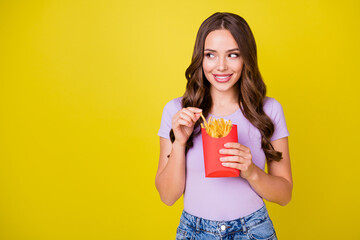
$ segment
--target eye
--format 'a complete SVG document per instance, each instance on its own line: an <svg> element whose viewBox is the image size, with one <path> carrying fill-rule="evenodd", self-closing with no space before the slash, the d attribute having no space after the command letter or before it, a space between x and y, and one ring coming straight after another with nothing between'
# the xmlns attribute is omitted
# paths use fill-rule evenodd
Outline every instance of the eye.
<svg viewBox="0 0 360 240"><path fill-rule="evenodd" d="M232 55L236 55L234 56L237 57L240 55L236 53L231 53L230 56Z"/></svg>
<svg viewBox="0 0 360 240"><path fill-rule="evenodd" d="M212 53L208 53L204 55L207 57L210 57L210 55L214 55Z"/></svg>

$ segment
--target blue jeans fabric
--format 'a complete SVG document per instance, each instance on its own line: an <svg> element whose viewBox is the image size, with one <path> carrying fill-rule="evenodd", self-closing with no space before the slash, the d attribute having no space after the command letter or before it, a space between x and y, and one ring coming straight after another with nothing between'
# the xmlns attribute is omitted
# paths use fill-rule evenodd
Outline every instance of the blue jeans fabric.
<svg viewBox="0 0 360 240"><path fill-rule="evenodd" d="M270 220L265 204L263 207L252 213L244 217L229 221L214 221L198 217L190 214L184 210L180 218L180 223L177 229L176 236L176 240L203 240L201 239L210 240L265 240L277 240L277 237L271 219Z"/></svg>

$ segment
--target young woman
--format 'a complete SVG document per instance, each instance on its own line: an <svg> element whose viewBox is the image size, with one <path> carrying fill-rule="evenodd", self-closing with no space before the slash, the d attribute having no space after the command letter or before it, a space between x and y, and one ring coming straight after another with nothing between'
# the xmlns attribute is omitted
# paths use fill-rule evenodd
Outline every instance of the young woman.
<svg viewBox="0 0 360 240"><path fill-rule="evenodd" d="M266 95L266 87L258 69L255 39L246 21L241 17L232 13L217 12L205 20L201 25L197 35L191 63L186 72L187 83L184 95L168 102L164 108L159 132L160 140L160 158L155 182L162 201L171 207L184 193L184 207L176 235L176 239L277 239L273 224L269 216L263 199L285 206L291 199L292 191L292 178L288 145L288 132L282 107L278 101ZM220 153L230 156L219 159L225 167L240 169L240 177L206 178L205 174L201 134L200 133L200 112L207 118L225 118L238 126L238 142L226 143ZM264 172L265 162L268 167L268 173Z"/></svg>

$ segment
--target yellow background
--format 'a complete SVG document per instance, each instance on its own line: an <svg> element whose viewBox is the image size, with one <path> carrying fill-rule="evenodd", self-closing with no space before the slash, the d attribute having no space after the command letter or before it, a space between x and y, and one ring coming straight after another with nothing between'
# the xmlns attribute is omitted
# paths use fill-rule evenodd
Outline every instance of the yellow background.
<svg viewBox="0 0 360 240"><path fill-rule="evenodd" d="M227 11L241 15L247 20L255 36L258 48L259 67L268 88L268 96L273 97L282 104L290 133L289 140L294 182L293 200L285 208L272 203L266 203L280 239L360 239L358 229L359 201L359 145L359 41L359 1L192 1L7 1L1 0L0 6L0 239L10 240L174 239L183 205L182 198L170 208L162 203L155 187L155 180L159 151L159 138L157 134L164 105L170 100L183 94L186 82L184 73L190 62L197 31L201 23L214 12Z"/></svg>

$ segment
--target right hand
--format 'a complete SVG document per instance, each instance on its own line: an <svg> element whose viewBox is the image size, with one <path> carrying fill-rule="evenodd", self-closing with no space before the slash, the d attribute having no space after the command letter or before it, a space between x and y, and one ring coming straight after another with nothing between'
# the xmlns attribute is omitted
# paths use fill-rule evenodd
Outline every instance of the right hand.
<svg viewBox="0 0 360 240"><path fill-rule="evenodd" d="M186 107L188 108L183 108L180 110L173 116L172 121L172 127L175 137L175 141L185 146L188 139L192 133L196 122L200 117L200 113L202 112L202 109L197 108L193 107Z"/></svg>

